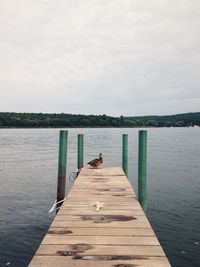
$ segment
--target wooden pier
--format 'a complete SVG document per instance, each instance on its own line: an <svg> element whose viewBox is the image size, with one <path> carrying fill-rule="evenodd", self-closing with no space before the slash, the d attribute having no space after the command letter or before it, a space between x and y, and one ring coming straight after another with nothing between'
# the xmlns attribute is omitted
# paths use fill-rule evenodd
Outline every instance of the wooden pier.
<svg viewBox="0 0 200 267"><path fill-rule="evenodd" d="M150 267L167 267L171 266L154 232L139 203L131 186L122 169L118 167L96 169L84 168L81 171L65 201L55 218L41 244L28 267L80 267L84 266L91 267L139 267L143 266ZM98 201L103 207L97 210L95 205Z"/></svg>

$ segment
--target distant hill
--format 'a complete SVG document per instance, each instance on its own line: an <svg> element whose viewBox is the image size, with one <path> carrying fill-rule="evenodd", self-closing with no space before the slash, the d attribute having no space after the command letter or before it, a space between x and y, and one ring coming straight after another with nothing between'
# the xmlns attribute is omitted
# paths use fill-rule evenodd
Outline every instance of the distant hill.
<svg viewBox="0 0 200 267"><path fill-rule="evenodd" d="M104 115L90 115L72 114L68 114L60 113L62 114L25 113L0 112L0 128L11 127L28 127L32 128L45 127L179 127L200 126L200 112L170 115L160 116L125 116L115 117Z"/></svg>
<svg viewBox="0 0 200 267"><path fill-rule="evenodd" d="M188 113L171 115L157 116L158 115L152 116L136 116L126 117L126 120L130 120L132 122L136 124L140 124L140 123L148 126L161 127L182 127L195 126L200 126L200 112L195 112L197 113Z"/></svg>

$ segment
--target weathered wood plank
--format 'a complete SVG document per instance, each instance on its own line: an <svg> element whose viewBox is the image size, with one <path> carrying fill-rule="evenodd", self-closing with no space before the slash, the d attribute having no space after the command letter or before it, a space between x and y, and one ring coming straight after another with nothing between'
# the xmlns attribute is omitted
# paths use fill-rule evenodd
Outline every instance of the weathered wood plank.
<svg viewBox="0 0 200 267"><path fill-rule="evenodd" d="M144 216L144 212L141 209L137 210L112 210L114 209L110 210L106 209L105 208L98 211L92 208L90 209L83 209L75 208L77 209L68 208L64 208L66 209L61 209L58 214L59 215L80 215L78 214L85 215L95 215L93 214L100 215L124 215L125 211L127 216Z"/></svg>
<svg viewBox="0 0 200 267"><path fill-rule="evenodd" d="M116 196L118 197L112 196L88 196L88 197L84 199L82 198L86 196L83 193L82 195L70 197L68 199L68 204L75 203L79 203L86 204L90 203L90 202L95 204L98 201L104 202L105 206L106 205L109 203L110 205L116 203L116 202L120 204L120 203L127 204L134 204L134 202L138 202L137 201L135 197L131 197L127 196L126 197L122 196Z"/></svg>
<svg viewBox="0 0 200 267"><path fill-rule="evenodd" d="M70 214L62 215L60 214L55 217L54 221L87 221L92 221L96 223L102 223L103 221L107 221L107 223L112 223L112 221L120 221L118 222L125 221L137 221L140 223L145 222L149 223L148 222L147 218L143 215L140 216L136 215L133 216L133 214L129 215L126 214L126 216L122 214L112 215L111 214L105 215L98 213L90 215L88 214L84 215L80 213L76 215L68 215Z"/></svg>
<svg viewBox="0 0 200 267"><path fill-rule="evenodd" d="M113 256L117 255L140 256L145 256L149 257L154 256L160 257L158 256L165 256L164 252L160 246L134 246L129 245L125 246L119 245L98 245L82 244L76 243L73 245L50 245L42 244L39 248L36 254L37 255L62 256L72 254L71 252L73 252L79 255L97 255L101 256L102 255ZM89 248L83 250L84 246L84 245ZM67 257L65 257L66 259L67 261Z"/></svg>
<svg viewBox="0 0 200 267"><path fill-rule="evenodd" d="M117 188L117 187L113 188L107 188L109 189L99 188L100 189L96 188L97 189L93 188L85 188L84 192L89 192L91 194L107 194L105 195L109 194L113 194L116 193L121 194L119 193L124 194L132 194L130 195L134 194L134 193L130 187L124 187L126 188L121 187ZM76 188L72 187L71 192L70 190L69 195L75 193L75 192L77 193L81 193L82 191L82 189L80 188Z"/></svg>
<svg viewBox="0 0 200 267"><path fill-rule="evenodd" d="M131 228L129 227L136 228L151 228L149 222L141 222L137 220L138 221L113 221L109 223L97 223L90 221L64 221L54 220L51 226L52 227L83 227L103 228L107 228L109 232L109 228L118 227L116 228L125 227Z"/></svg>
<svg viewBox="0 0 200 267"><path fill-rule="evenodd" d="M91 196L98 197L96 196L113 197L119 196L124 197L130 197L134 198L137 196L130 191L127 191L124 187L124 190L123 191L121 187L120 188L116 188L111 190L111 188L103 188L105 189L100 188L80 189L81 188L71 191L68 195L68 197L72 197L79 196L83 195L88 194Z"/></svg>
<svg viewBox="0 0 200 267"><path fill-rule="evenodd" d="M68 227L58 227L60 228L51 227L48 232L48 234L52 234L52 235L56 234L65 235L75 235L80 236L84 235L105 236L146 236L155 236L155 234L151 228L109 228L109 232L107 228L96 228Z"/></svg>
<svg viewBox="0 0 200 267"><path fill-rule="evenodd" d="M98 245L138 245L155 246L159 246L159 243L156 237L148 237L122 236L90 236L92 235L84 236L72 236L64 235L66 236L60 235L55 235L47 234L43 240L43 244L47 245L48 244L53 245L66 244L70 244L83 243L93 245L93 244Z"/></svg>
<svg viewBox="0 0 200 267"><path fill-rule="evenodd" d="M127 267L125 266L134 267L134 266L141 267L170 267L170 265L166 257L137 257L136 255L135 259L129 260L108 260L110 261L101 260L97 261L93 260L89 260L73 259L73 257L67 257L50 256L52 257L46 256L35 256L29 267L56 267L54 266L65 267L67 266L72 267L124 267L122 266Z"/></svg>
<svg viewBox="0 0 200 267"><path fill-rule="evenodd" d="M137 202L132 203L134 204L118 205L108 205L110 204L105 205L101 211L111 211L113 210L120 211L124 210L124 212L129 211L141 210L141 207L139 203ZM72 210L70 209L78 210L82 210L95 211L94 204L95 204L94 202L90 203L82 203L70 204L66 204L65 205L66 201L63 205L61 210Z"/></svg>

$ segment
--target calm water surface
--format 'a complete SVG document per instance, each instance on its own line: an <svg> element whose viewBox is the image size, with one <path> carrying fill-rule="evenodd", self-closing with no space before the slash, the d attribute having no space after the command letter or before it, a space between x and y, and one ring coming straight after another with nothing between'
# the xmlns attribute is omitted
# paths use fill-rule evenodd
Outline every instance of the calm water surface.
<svg viewBox="0 0 200 267"><path fill-rule="evenodd" d="M51 223L55 214L47 214L56 197L57 168L58 154L58 145L59 129L0 129L0 136L0 262L0 266L23 267L27 266ZM199 165L200 153L200 128L157 128L148 130L148 217L172 265L176 267L200 267L200 169ZM121 166L121 136L124 132L129 134L129 178L137 193L137 143L138 129L69 129L68 159L68 174L76 170L77 146L77 133L85 133L85 163L102 152L104 156L104 166ZM71 185L68 181L67 190L69 191Z"/></svg>

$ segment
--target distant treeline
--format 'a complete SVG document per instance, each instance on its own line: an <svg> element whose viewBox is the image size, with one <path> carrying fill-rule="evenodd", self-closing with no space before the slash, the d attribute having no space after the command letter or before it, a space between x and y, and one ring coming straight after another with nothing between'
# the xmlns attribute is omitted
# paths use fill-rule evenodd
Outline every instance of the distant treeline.
<svg viewBox="0 0 200 267"><path fill-rule="evenodd" d="M163 116L136 116L126 117L122 116L118 117L114 117L105 115L87 115L63 114L65 113L57 114L29 113L20 113L0 112L0 128L9 127L33 127L31 128L40 127L179 127L200 126L200 112L196 113L190 113L173 115Z"/></svg>

